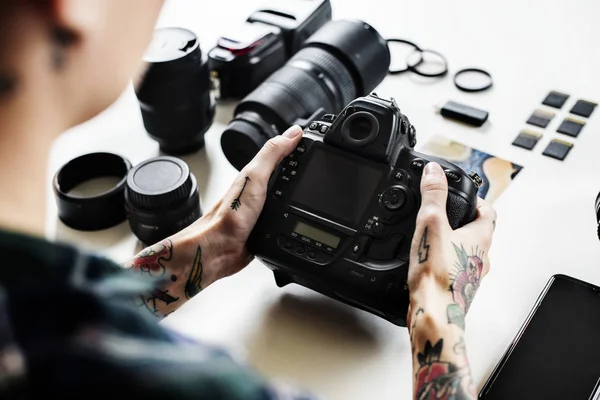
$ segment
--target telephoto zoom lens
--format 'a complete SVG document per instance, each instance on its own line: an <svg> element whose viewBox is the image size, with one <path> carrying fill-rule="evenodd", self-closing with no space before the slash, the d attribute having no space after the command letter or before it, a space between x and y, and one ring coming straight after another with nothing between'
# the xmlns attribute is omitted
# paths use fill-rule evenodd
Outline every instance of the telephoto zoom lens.
<svg viewBox="0 0 600 400"><path fill-rule="evenodd" d="M151 42L144 56L144 60L148 65L144 77L136 87L136 94L140 104L144 125L150 137L158 142L161 150L166 154L177 155L192 153L204 146L204 135L213 122L215 106L215 101L211 92L211 81L207 58L203 56L197 38L193 32L180 28L162 28L155 31Z"/></svg>
<svg viewBox="0 0 600 400"><path fill-rule="evenodd" d="M338 113L355 98L369 94L386 77L390 62L390 53L386 42L377 31L365 22L342 20L328 23L305 42L302 49L281 69L274 73L262 84L245 98L241 102L236 108L233 119L222 134L221 143L225 156L236 169L241 170L256 154L267 140L285 131L289 126L309 117L321 109L327 113Z"/></svg>
<svg viewBox="0 0 600 400"><path fill-rule="evenodd" d="M202 216L196 179L185 162L177 158L164 156L146 160L129 171L125 193L125 200L131 229L138 239L147 244L152 244L164 239L187 227Z"/></svg>

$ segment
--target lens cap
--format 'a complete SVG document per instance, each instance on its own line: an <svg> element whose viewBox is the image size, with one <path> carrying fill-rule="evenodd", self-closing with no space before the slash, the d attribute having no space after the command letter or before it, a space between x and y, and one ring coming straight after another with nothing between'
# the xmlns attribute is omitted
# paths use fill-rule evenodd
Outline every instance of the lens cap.
<svg viewBox="0 0 600 400"><path fill-rule="evenodd" d="M181 28L164 28L155 30L153 37L144 55L144 61L153 64L154 69L172 72L179 67L185 68L185 64L192 62L194 57L201 58L201 52L199 43L195 34L188 30ZM172 62L179 60L181 62ZM191 55L191 59L187 56Z"/></svg>
<svg viewBox="0 0 600 400"><path fill-rule="evenodd" d="M184 161L177 158L165 156L147 160L138 165L130 171L127 180L127 198L128 202L137 207L148 209L167 208L176 205L189 197L192 186L192 180L188 165Z"/></svg>

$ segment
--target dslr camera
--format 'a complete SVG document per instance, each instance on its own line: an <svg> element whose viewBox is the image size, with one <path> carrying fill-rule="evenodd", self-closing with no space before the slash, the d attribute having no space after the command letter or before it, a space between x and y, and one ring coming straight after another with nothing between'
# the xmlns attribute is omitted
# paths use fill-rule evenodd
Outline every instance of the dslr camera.
<svg viewBox="0 0 600 400"><path fill-rule="evenodd" d="M216 46L208 54L210 68L217 97L224 100L243 98L257 87L270 75L279 69L300 49L303 42L333 18L330 0L271 0L256 11L240 26L220 38Z"/></svg>
<svg viewBox="0 0 600 400"><path fill-rule="evenodd" d="M420 182L424 166L434 160L444 168L449 186L447 213L451 227L455 229L475 220L478 188L484 183L475 173L467 174L458 167L443 160L415 152L416 131L393 99L389 102L373 94L352 101L337 115L326 115L308 125L298 148L277 167L269 182L266 203L248 242L249 251L273 270L278 287L296 283L353 306L379 316L399 326L405 326L409 299L406 283L411 242L420 205Z"/></svg>

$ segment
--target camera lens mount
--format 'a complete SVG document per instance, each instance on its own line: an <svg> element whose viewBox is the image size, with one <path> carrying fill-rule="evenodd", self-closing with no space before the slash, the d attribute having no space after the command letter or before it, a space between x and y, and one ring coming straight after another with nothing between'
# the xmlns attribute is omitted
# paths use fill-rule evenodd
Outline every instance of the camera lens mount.
<svg viewBox="0 0 600 400"><path fill-rule="evenodd" d="M371 113L364 111L359 111L349 115L342 125L341 132L344 139L352 146L364 146L369 144L377 138L379 131L379 123L376 117Z"/></svg>

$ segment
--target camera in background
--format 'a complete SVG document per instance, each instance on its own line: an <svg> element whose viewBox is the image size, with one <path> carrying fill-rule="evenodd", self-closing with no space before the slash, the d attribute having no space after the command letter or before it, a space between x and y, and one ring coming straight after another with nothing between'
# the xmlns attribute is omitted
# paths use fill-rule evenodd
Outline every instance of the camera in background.
<svg viewBox="0 0 600 400"><path fill-rule="evenodd" d="M198 40L195 34L183 28L162 28L155 31L149 47L144 56L144 60L149 66L143 78L135 89L140 106L145 128L152 139L156 140L164 154L179 155L195 152L204 146L204 135L214 121L215 101L211 91L210 73L206 56L202 54Z"/></svg>
<svg viewBox="0 0 600 400"><path fill-rule="evenodd" d="M208 57L216 95L221 99L241 99L252 91L270 75L284 65L300 48L303 42L333 18L330 0L272 0L255 12L241 25L221 37L216 47L209 52Z"/></svg>
<svg viewBox="0 0 600 400"><path fill-rule="evenodd" d="M225 156L236 169L241 170L256 154L267 140L281 133L290 126L296 124L305 127L313 120L326 113L337 113L355 98L368 94L386 77L390 62L390 54L387 43L374 28L362 21L341 20L329 22L302 45L302 49L288 61L286 65L276 72L239 103L235 110L234 117L223 133L221 143Z"/></svg>
<svg viewBox="0 0 600 400"><path fill-rule="evenodd" d="M297 149L280 164L269 182L266 203L248 242L249 251L273 270L278 287L296 283L348 304L372 313L401 326L405 326L409 298L406 284L411 244L420 203L420 181L426 164L431 161L439 163L445 171L449 186L447 209L450 226L455 229L472 221L476 218L477 193L482 182L476 174L469 175L456 166L443 160L415 152L416 130L394 102L371 95L351 101L338 115L326 115L308 126Z"/></svg>

